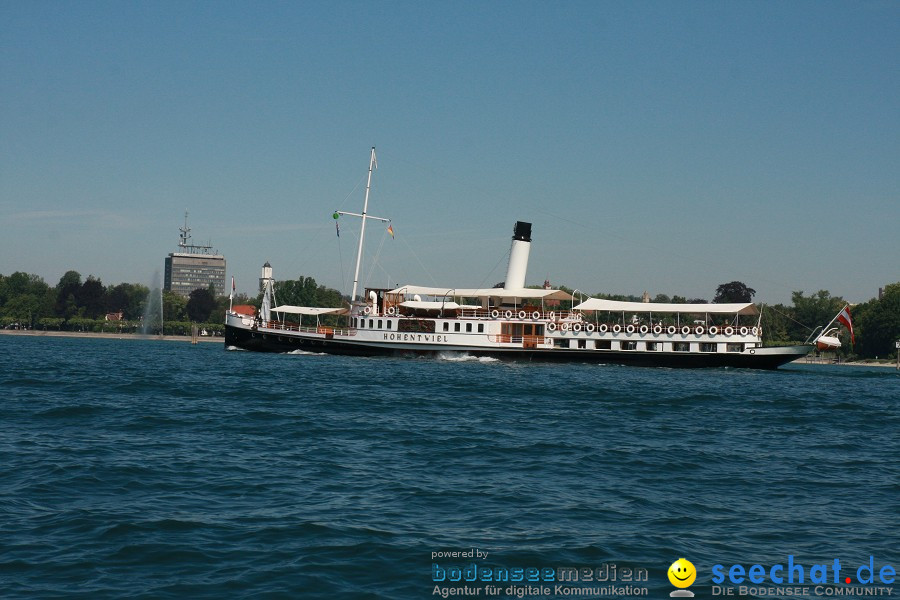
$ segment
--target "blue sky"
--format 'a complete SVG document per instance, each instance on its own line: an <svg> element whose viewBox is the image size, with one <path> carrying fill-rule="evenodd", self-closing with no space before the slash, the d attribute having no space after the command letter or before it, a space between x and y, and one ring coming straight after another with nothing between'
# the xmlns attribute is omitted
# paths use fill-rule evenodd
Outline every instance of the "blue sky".
<svg viewBox="0 0 900 600"><path fill-rule="evenodd" d="M3 2L0 35L0 273L31 271L52 285L70 268L107 283L151 282L176 244L186 209L196 243L209 241L226 256L239 291L254 292L261 264L270 261L279 280L305 275L349 293L358 224L345 217L337 239L331 211L361 209L370 146L379 154L369 211L393 219L395 240L377 223L367 230L365 282L473 287L502 281L514 220L535 223L528 284L549 280L590 292L672 294L711 299L718 284L738 279L756 289L758 301L789 302L791 290L824 290L863 302L900 275L900 2L143 2Z"/></svg>

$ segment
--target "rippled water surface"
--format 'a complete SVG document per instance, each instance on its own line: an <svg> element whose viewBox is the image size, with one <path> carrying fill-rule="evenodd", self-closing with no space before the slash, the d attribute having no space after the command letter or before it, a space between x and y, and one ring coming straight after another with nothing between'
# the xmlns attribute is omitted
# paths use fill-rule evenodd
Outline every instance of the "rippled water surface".
<svg viewBox="0 0 900 600"><path fill-rule="evenodd" d="M900 376L891 368L788 366L774 372L718 370L688 371L588 365L509 364L449 355L439 359L367 359L309 355L267 355L225 350L218 344L0 336L0 533L0 598L430 598L433 592L432 565L595 567L605 564L648 569L650 597L669 597L665 571L675 558L686 556L698 567L697 596L710 597L710 569L715 563L775 564L791 555L807 564L834 560L900 565ZM432 559L433 551L488 550L488 559Z"/></svg>

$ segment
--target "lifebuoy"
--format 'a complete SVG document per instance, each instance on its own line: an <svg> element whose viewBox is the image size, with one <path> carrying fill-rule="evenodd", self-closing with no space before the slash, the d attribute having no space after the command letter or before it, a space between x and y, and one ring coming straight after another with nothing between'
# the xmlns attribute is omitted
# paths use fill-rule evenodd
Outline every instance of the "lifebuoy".
<svg viewBox="0 0 900 600"><path fill-rule="evenodd" d="M614 324L612 328L613 333L617 333L621 332L622 328L621 325L617 324Z"/></svg>
<svg viewBox="0 0 900 600"><path fill-rule="evenodd" d="M734 334L734 328L731 326L727 326L724 330L724 334L728 336L730 336Z"/></svg>
<svg viewBox="0 0 900 600"><path fill-rule="evenodd" d="M590 333L594 332L595 328L595 327L592 323L588 323L585 327L585 328L588 333Z"/></svg>
<svg viewBox="0 0 900 600"><path fill-rule="evenodd" d="M599 325L599 329L598 327L600 333L606 333L608 330L609 329L607 324L604 323L604 324Z"/></svg>
<svg viewBox="0 0 900 600"><path fill-rule="evenodd" d="M564 322L562 324L561 322L560 329L562 331L567 331L569 328L569 324Z"/></svg>
<svg viewBox="0 0 900 600"><path fill-rule="evenodd" d="M495 309L491 311L491 317L495 319L499 318L500 314L500 312L496 309Z"/></svg>
<svg viewBox="0 0 900 600"><path fill-rule="evenodd" d="M551 322L546 325L548 331L555 331L557 328L556 324L553 322Z"/></svg>
<svg viewBox="0 0 900 600"><path fill-rule="evenodd" d="M581 331L582 327L580 323L575 323L574 325L573 323L572 330L577 333Z"/></svg>
<svg viewBox="0 0 900 600"><path fill-rule="evenodd" d="M370 307L368 306L366 306L363 311L363 312L365 315L369 315L371 311Z"/></svg>
<svg viewBox="0 0 900 600"><path fill-rule="evenodd" d="M675 334L677 330L675 326L671 326L671 325L667 328L667 332L669 335L673 335Z"/></svg>
<svg viewBox="0 0 900 600"><path fill-rule="evenodd" d="M689 326L686 325L682 327L681 330L682 335L687 335L690 333L691 329Z"/></svg>
<svg viewBox="0 0 900 600"><path fill-rule="evenodd" d="M521 311L519 311L518 316L520 320L525 320L527 317L527 313L523 310Z"/></svg>
<svg viewBox="0 0 900 600"><path fill-rule="evenodd" d="M662 326L658 325L655 325L653 328L653 333L657 335L661 334L663 330Z"/></svg>
<svg viewBox="0 0 900 600"><path fill-rule="evenodd" d="M390 315L394 315L396 311L395 307L393 306L392 306L387 309L387 314Z"/></svg>
<svg viewBox="0 0 900 600"><path fill-rule="evenodd" d="M626 333L631 334L635 332L635 326L632 324L630 324L626 326Z"/></svg>
<svg viewBox="0 0 900 600"><path fill-rule="evenodd" d="M649 327L646 325L641 325L640 329L639 330L641 334L647 334L649 331Z"/></svg>
<svg viewBox="0 0 900 600"><path fill-rule="evenodd" d="M757 336L759 335L759 329L756 327L752 327L751 331L752 333L752 335Z"/></svg>
<svg viewBox="0 0 900 600"><path fill-rule="evenodd" d="M507 310L505 313L505 317L506 319L510 319L513 317L513 313L511 310Z"/></svg>
<svg viewBox="0 0 900 600"><path fill-rule="evenodd" d="M702 326L697 326L695 329L696 334L698 335L702 335L704 332L704 327Z"/></svg>
<svg viewBox="0 0 900 600"><path fill-rule="evenodd" d="M718 333L718 327L714 326L711 326L709 329L709 334L712 335L717 335Z"/></svg>
<svg viewBox="0 0 900 600"><path fill-rule="evenodd" d="M740 329L740 335L745 336L750 332L746 326L742 326Z"/></svg>
<svg viewBox="0 0 900 600"><path fill-rule="evenodd" d="M532 314L532 318L535 320L537 320L541 318L540 312L536 311L535 310Z"/></svg>
<svg viewBox="0 0 900 600"><path fill-rule="evenodd" d="M553 311L551 311L548 316L549 320L555 320L555 312Z"/></svg>

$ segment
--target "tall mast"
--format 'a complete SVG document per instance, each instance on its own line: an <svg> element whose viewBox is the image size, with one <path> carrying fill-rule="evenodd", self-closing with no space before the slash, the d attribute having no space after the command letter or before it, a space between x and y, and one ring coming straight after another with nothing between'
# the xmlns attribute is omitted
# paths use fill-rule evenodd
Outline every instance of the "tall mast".
<svg viewBox="0 0 900 600"><path fill-rule="evenodd" d="M359 275L366 223L367 211L371 185L372 175L376 162L375 147L373 146L371 150L370 162L362 217L361 229L359 239L357 257L352 291L351 296L351 302L356 300Z"/></svg>
<svg viewBox="0 0 900 600"><path fill-rule="evenodd" d="M361 262L364 238L366 223L367 219L374 219L380 221L389 223L391 219L369 216L367 212L373 170L377 168L375 149L373 145L371 152L369 170L363 210L361 214L342 211L335 211L334 218L336 219L341 215L357 216L362 218L361 229L359 239L353 286L351 296L351 303L356 300Z"/></svg>

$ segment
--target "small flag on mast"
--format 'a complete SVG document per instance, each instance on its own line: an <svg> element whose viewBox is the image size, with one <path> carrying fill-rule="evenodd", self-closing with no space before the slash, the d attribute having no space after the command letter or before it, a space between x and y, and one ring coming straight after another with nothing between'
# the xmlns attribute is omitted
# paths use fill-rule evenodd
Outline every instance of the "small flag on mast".
<svg viewBox="0 0 900 600"><path fill-rule="evenodd" d="M394 231L392 227L392 224L389 224L389 226L387 230L391 236L393 240L395 238Z"/></svg>
<svg viewBox="0 0 900 600"><path fill-rule="evenodd" d="M855 343L854 334L851 317L849 310L849 304L838 314L837 320L845 326L850 331L851 339L851 344Z"/></svg>

